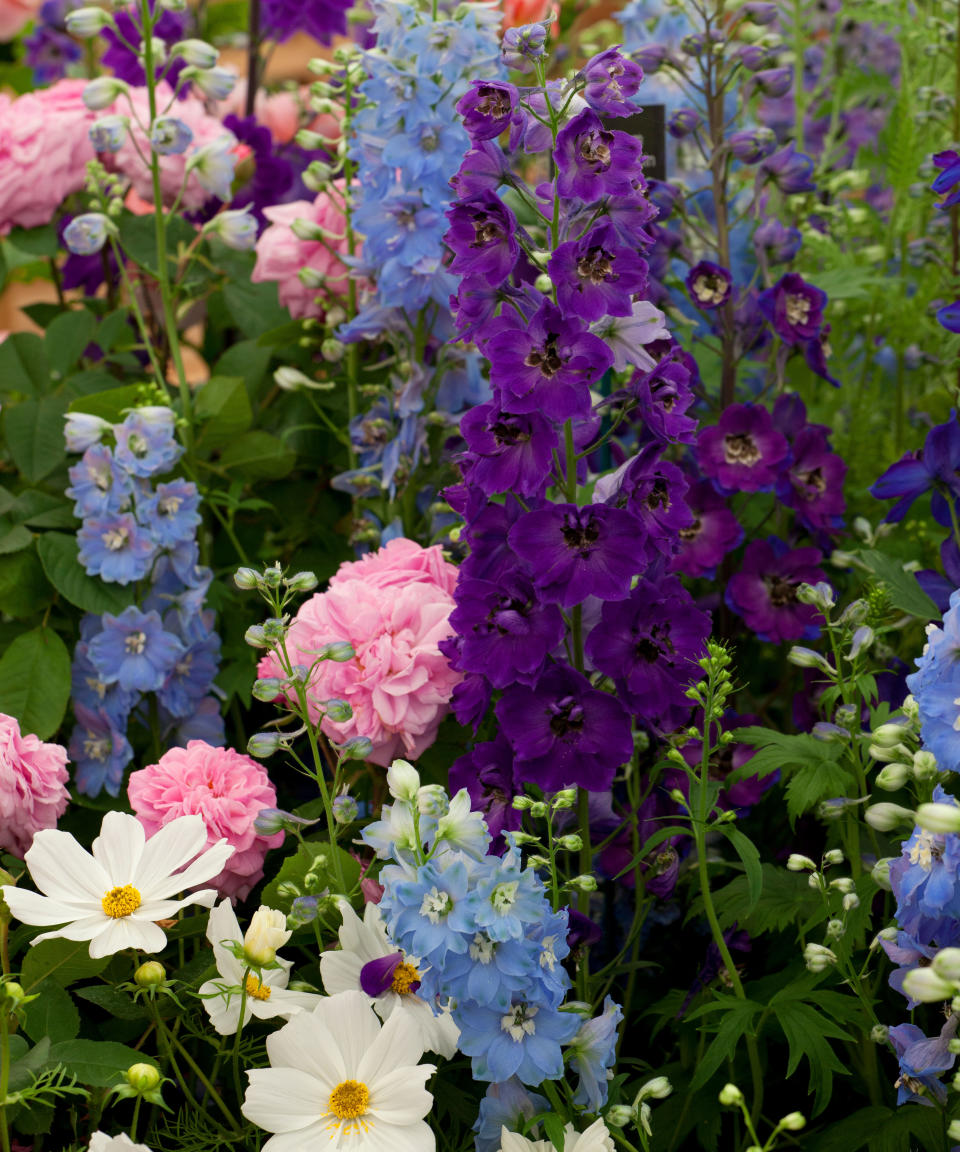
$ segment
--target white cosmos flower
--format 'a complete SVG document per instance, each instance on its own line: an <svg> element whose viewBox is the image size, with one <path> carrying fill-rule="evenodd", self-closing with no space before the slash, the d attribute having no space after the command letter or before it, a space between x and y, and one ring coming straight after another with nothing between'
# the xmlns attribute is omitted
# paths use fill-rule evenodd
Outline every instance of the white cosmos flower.
<svg viewBox="0 0 960 1152"><path fill-rule="evenodd" d="M562 1152L614 1152L614 1144L603 1120L598 1119L582 1133L577 1133L571 1124L566 1124L564 1131L564 1144ZM531 1140L516 1133L509 1132L504 1126L501 1132L501 1143L500 1152L554 1152L554 1145L548 1140Z"/></svg>
<svg viewBox="0 0 960 1152"><path fill-rule="evenodd" d="M435 1135L424 1121L434 1100L424 1085L436 1066L417 1064L423 1051L419 1030L405 1013L396 1012L382 1025L361 992L344 992L322 1000L312 1012L301 1012L265 1041L271 1068L248 1070L249 1084L241 1110L246 1119L274 1134L263 1146L262 1152L305 1152L309 1149L334 1149L340 1152L436 1152Z"/></svg>
<svg viewBox="0 0 960 1152"><path fill-rule="evenodd" d="M361 991L382 1020L386 1020L396 1011L412 1018L420 1030L424 1050L434 1052L446 1059L451 1059L457 1050L460 1031L447 1010L436 1016L428 1003L409 988L410 983L420 978L417 959L405 956L394 971L390 987L377 997L368 997L361 981L361 973L365 965L373 961L396 955L400 950L389 940L379 907L371 902L366 905L362 922L348 901L340 901L342 925L339 931L340 950L325 950L320 957L321 978L328 996L347 991Z"/></svg>
<svg viewBox="0 0 960 1152"><path fill-rule="evenodd" d="M177 900L170 898L218 875L235 849L224 838L204 852L208 832L201 815L189 815L172 820L148 840L137 817L113 810L104 816L99 837L93 841L91 856L68 832L52 829L39 831L25 857L33 882L44 895L8 884L0 890L14 917L29 925L63 925L34 939L33 943L53 937L90 942L89 955L97 959L130 947L154 954L166 945L166 935L157 921L173 917L180 908L196 903L211 908L218 894L208 888Z"/></svg>
<svg viewBox="0 0 960 1152"><path fill-rule="evenodd" d="M199 993L214 1028L223 1036L236 1033L240 1016L241 986L247 966L223 942L239 943L244 939L229 899L224 899L210 914L206 935L213 947L214 956L220 979L212 979L200 986ZM244 1026L252 1016L263 1019L279 1016L288 1018L303 1010L311 1010L322 998L315 994L287 990L291 962L275 957L281 967L262 970L260 974L252 972L247 976L247 994L244 1013Z"/></svg>
<svg viewBox="0 0 960 1152"><path fill-rule="evenodd" d="M92 1134L89 1146L88 1152L150 1152L149 1148L142 1144L134 1144L125 1133L115 1137L111 1137L97 1130Z"/></svg>

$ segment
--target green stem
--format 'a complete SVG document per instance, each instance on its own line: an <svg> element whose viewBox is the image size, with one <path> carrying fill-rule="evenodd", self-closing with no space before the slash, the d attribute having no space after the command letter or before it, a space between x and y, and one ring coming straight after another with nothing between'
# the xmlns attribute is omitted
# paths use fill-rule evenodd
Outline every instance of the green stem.
<svg viewBox="0 0 960 1152"><path fill-rule="evenodd" d="M316 726L310 720L308 703L304 686L298 679L296 686L301 715L305 722L313 759L315 778L320 792L326 820L331 849L333 870L336 880L339 893L346 895L347 891L340 857L337 847L338 829L332 807L332 798L325 777L324 764L317 738Z"/></svg>
<svg viewBox="0 0 960 1152"><path fill-rule="evenodd" d="M5 1101L8 1093L10 1064L9 1023L9 1017L5 1007L0 1007L0 1151L5 1152L11 1152L11 1143L7 1121Z"/></svg>
<svg viewBox="0 0 960 1152"><path fill-rule="evenodd" d="M137 1135L137 1129L142 1098L139 1094L135 1100L132 1119L130 1128L129 1137L132 1143L136 1143Z"/></svg>
<svg viewBox="0 0 960 1152"><path fill-rule="evenodd" d="M234 1086L238 1107L243 1099L243 1095L240 1072L240 1049L243 1026L244 1026L246 1005L248 993L247 988L247 983L252 971L249 964L244 971L241 983L240 1010L232 1051L232 1065Z"/></svg>
<svg viewBox="0 0 960 1152"><path fill-rule="evenodd" d="M168 1049L168 1057L183 1091L189 1100L197 1106L200 1111L205 1110L194 1101L173 1054L174 1046L179 1051L208 1094L227 1120L231 1129L235 1132L241 1131L234 1114L228 1107L209 1079L177 1037L169 1030L156 1009L154 1008L157 1031Z"/></svg>

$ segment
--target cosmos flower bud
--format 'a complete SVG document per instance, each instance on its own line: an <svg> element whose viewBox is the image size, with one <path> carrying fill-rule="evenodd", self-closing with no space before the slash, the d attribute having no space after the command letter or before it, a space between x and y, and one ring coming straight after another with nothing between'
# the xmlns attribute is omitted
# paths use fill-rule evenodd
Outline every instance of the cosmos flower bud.
<svg viewBox="0 0 960 1152"><path fill-rule="evenodd" d="M102 111L109 107L123 94L129 90L128 85L123 81L111 76L101 76L92 80L85 85L82 95L82 100L86 107L93 111Z"/></svg>
<svg viewBox="0 0 960 1152"><path fill-rule="evenodd" d="M161 1075L159 1071L154 1065L145 1063L137 1063L130 1066L125 1073L125 1078L128 1084L139 1094L151 1092L157 1088L161 1081Z"/></svg>
<svg viewBox="0 0 960 1152"><path fill-rule="evenodd" d="M902 988L905 995L914 1000L927 1003L931 1003L951 998L954 994L955 984L942 978L932 967L919 967L906 972L902 982Z"/></svg>
<svg viewBox="0 0 960 1152"><path fill-rule="evenodd" d="M916 823L927 831L935 833L960 833L960 807L954 804L942 803L927 803L919 805L915 813Z"/></svg>
<svg viewBox="0 0 960 1152"><path fill-rule="evenodd" d="M391 795L397 800L412 805L416 804L419 790L421 786L419 773L409 762L399 759L393 761L387 772L387 784Z"/></svg>
<svg viewBox="0 0 960 1152"><path fill-rule="evenodd" d="M737 1086L731 1083L727 1083L721 1090L718 1098L720 1103L725 1106L743 1106L745 1099L743 1093Z"/></svg>
<svg viewBox="0 0 960 1152"><path fill-rule="evenodd" d="M244 937L243 945L245 958L250 965L260 967L273 963L276 956L276 950L284 945L290 937L291 933L286 926L286 919L284 913L261 905L252 918Z"/></svg>
<svg viewBox="0 0 960 1152"><path fill-rule="evenodd" d="M140 988L158 988L165 982L166 972L164 965L158 961L147 961L139 966L134 973L134 981Z"/></svg>

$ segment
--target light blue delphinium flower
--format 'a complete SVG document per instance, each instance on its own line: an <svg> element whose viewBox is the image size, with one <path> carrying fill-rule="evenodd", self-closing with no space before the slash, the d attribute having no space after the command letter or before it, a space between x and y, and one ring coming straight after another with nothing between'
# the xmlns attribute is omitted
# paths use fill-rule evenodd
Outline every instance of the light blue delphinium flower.
<svg viewBox="0 0 960 1152"><path fill-rule="evenodd" d="M470 863L466 857L451 854L438 863L431 861L417 868L413 876L396 865L385 867L380 876L386 890L381 904L391 937L405 953L418 956L433 967L442 968L448 953L461 953L467 951L474 929L473 920L466 899L470 884Z"/></svg>
<svg viewBox="0 0 960 1152"><path fill-rule="evenodd" d="M156 546L148 534L128 512L110 516L87 518L78 532L79 559L88 574L98 576L106 582L126 585L142 579L147 575L156 555Z"/></svg>
<svg viewBox="0 0 960 1152"><path fill-rule="evenodd" d="M924 745L935 757L940 768L960 772L960 705L956 704L960 696L960 589L950 595L949 607L943 618L941 627L928 627L927 641L922 654L916 661L918 670L907 677L906 682L918 705L921 724L921 735Z"/></svg>
<svg viewBox="0 0 960 1152"><path fill-rule="evenodd" d="M535 1086L547 1079L557 1079L563 1075L563 1045L571 1041L580 1028L580 1017L574 1013L560 1011L546 1001L537 1002L516 998L508 1009L467 1001L456 1004L454 1018L461 1030L460 1050L472 1058L473 1075L478 1079L499 1082L516 1075L524 1083Z"/></svg>
<svg viewBox="0 0 960 1152"><path fill-rule="evenodd" d="M75 700L74 711L78 722L72 733L69 745L70 758L74 765L74 780L79 792L94 797L104 788L111 796L117 796L122 782L124 769L133 757L133 751L119 724L108 713L105 708L90 709Z"/></svg>
<svg viewBox="0 0 960 1152"><path fill-rule="evenodd" d="M156 543L162 547L171 548L186 541L192 541L201 522L199 511L199 494L195 483L183 480L175 480L168 483L158 483L153 494L137 500L136 512L139 522L149 529Z"/></svg>
<svg viewBox="0 0 960 1152"><path fill-rule="evenodd" d="M160 155L179 155L184 153L192 142L194 138L193 130L181 119L171 116L159 116L152 124L150 130L150 143L154 151Z"/></svg>
<svg viewBox="0 0 960 1152"><path fill-rule="evenodd" d="M83 256L89 256L101 251L106 243L111 230L116 228L103 213L86 213L74 217L63 231L63 243L72 254Z"/></svg>
<svg viewBox="0 0 960 1152"><path fill-rule="evenodd" d="M573 1066L579 1076L579 1082L574 1096L574 1103L595 1114L605 1104L608 1096L608 1082L616 1058L617 1030L623 1019L623 1011L608 995L605 1000L603 1012L598 1016L583 1023L570 1045Z"/></svg>
<svg viewBox="0 0 960 1152"><path fill-rule="evenodd" d="M159 689L179 658L183 655L184 647L179 639L164 629L159 615L155 612L144 613L132 605L117 617L108 613L103 615L103 631L91 640L88 649L89 658L105 682L116 683L126 691L155 691Z"/></svg>
<svg viewBox="0 0 960 1152"><path fill-rule="evenodd" d="M128 414L122 423L115 428L116 444L115 456L117 463L134 477L148 478L169 471L181 457L183 450L174 437L174 413L170 409L162 407L136 408Z"/></svg>
<svg viewBox="0 0 960 1152"><path fill-rule="evenodd" d="M901 856L892 863L889 870L890 885L897 901L896 918L899 926L916 939L928 942L939 940L947 934L955 935L955 922L960 919L960 835L934 833L917 826L911 836L903 843ZM932 796L935 803L958 805L956 800L937 785Z"/></svg>
<svg viewBox="0 0 960 1152"><path fill-rule="evenodd" d="M938 1037L930 1039L918 1027L908 1022L889 1029L888 1035L900 1061L900 1074L895 1085L898 1090L897 1105L914 1102L929 1106L946 1104L947 1088L939 1078L942 1073L952 1068L957 1056L949 1051L949 1043L957 1033L958 1017L954 1014L944 1024Z"/></svg>
<svg viewBox="0 0 960 1152"><path fill-rule="evenodd" d="M226 134L192 152L186 168L196 174L197 179L203 188L222 201L229 201L232 197L232 190L236 161L236 138L231 134Z"/></svg>
<svg viewBox="0 0 960 1152"><path fill-rule="evenodd" d="M79 518L105 515L122 511L128 506L133 487L127 472L116 464L111 449L104 444L95 443L86 448L80 461L67 470L72 485L66 489L66 495L74 500L74 514Z"/></svg>
<svg viewBox="0 0 960 1152"><path fill-rule="evenodd" d="M528 925L535 923L550 910L544 897L542 885L532 870L524 870L512 852L495 868L480 879L468 897L468 904L477 927L494 941L519 940L524 936Z"/></svg>
<svg viewBox="0 0 960 1152"><path fill-rule="evenodd" d="M484 1097L480 1102L478 1116L474 1125L476 1152L499 1152L501 1144L501 1130L505 1127L510 1131L517 1131L537 1113L549 1109L548 1101L538 1094L527 1092L519 1080L514 1077L504 1082L490 1084Z"/></svg>

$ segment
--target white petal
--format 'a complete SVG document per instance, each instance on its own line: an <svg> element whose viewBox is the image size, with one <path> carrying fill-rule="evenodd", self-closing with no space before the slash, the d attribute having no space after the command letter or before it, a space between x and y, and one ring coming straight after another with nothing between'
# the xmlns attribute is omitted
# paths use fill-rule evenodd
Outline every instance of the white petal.
<svg viewBox="0 0 960 1152"><path fill-rule="evenodd" d="M254 1014L262 1018L270 1016L291 1016L301 1012L312 1012L323 998L318 995L301 991L292 991L282 988L274 988L268 1000L260 1002L254 1000ZM273 1009L268 1012L261 1012L257 1009L271 1009L271 1005Z"/></svg>
<svg viewBox="0 0 960 1152"><path fill-rule="evenodd" d="M336 1152L338 1146L332 1142L332 1135L326 1123L322 1120L300 1131L274 1135L263 1145L262 1152L329 1152Z"/></svg>
<svg viewBox="0 0 960 1152"><path fill-rule="evenodd" d="M202 816L190 815L176 818L158 830L146 844L137 877L137 886L145 897L163 899L179 891L185 891L189 885L170 885L171 876L201 852L207 842L207 831Z"/></svg>
<svg viewBox="0 0 960 1152"><path fill-rule="evenodd" d="M160 952L166 946L166 937L164 931L157 925L148 921L141 921L129 916L113 920L99 933L91 939L90 955L93 959L110 955L127 948L138 949L148 953Z"/></svg>
<svg viewBox="0 0 960 1152"><path fill-rule="evenodd" d="M419 1027L407 1012L397 1011L390 1016L373 1042L365 1045L357 1070L356 1078L370 1085L375 1085L379 1078L398 1068L416 1066L423 1053L423 1038Z"/></svg>
<svg viewBox="0 0 960 1152"><path fill-rule="evenodd" d="M36 944L47 939L65 939L72 940L77 942L91 940L109 923L109 918L102 915L88 917L76 920L52 931L41 934L34 938L31 943Z"/></svg>
<svg viewBox="0 0 960 1152"><path fill-rule="evenodd" d="M266 1045L271 1064L277 1068L300 1068L314 1076L320 1085L320 1090L328 1093L340 1082L350 1077L351 1073L345 1064L339 1045L339 1037L335 1038L323 1023L320 1014L326 1003L322 1001L314 1011L297 1013L283 1028L267 1037Z"/></svg>
<svg viewBox="0 0 960 1152"><path fill-rule="evenodd" d="M135 915L152 920L158 920L171 918L182 908L193 905L199 905L211 909L217 898L217 892L212 889L206 889L191 893L179 900L145 900Z"/></svg>
<svg viewBox="0 0 960 1152"><path fill-rule="evenodd" d="M43 892L52 897L78 904L94 902L99 906L104 894L113 886L105 870L70 834L56 829L46 829L36 834L25 858L35 885Z"/></svg>
<svg viewBox="0 0 960 1152"><path fill-rule="evenodd" d="M323 986L329 996L341 992L361 990L360 973L365 962L355 952L327 950L320 955L320 969Z"/></svg>
<svg viewBox="0 0 960 1152"><path fill-rule="evenodd" d="M243 975L243 967L232 952L224 946L223 941L238 943L242 941L242 934L235 914L229 899L224 899L220 904L213 908L208 919L206 936L212 946L216 965L219 973L229 982L239 984Z"/></svg>
<svg viewBox="0 0 960 1152"><path fill-rule="evenodd" d="M321 1091L315 1078L300 1069L286 1067L254 1070L248 1072L249 1082L241 1110L244 1116L260 1127L270 1132L279 1133L300 1131L323 1117L328 1094Z"/></svg>
<svg viewBox="0 0 960 1152"><path fill-rule="evenodd" d="M366 1152L436 1152L436 1138L434 1133L426 1123L420 1122L407 1126L396 1126L375 1121L367 1132L361 1133L362 1138L352 1145L345 1141L341 1146L343 1152L348 1152L352 1148Z"/></svg>
<svg viewBox="0 0 960 1152"><path fill-rule="evenodd" d="M348 1078L356 1078L369 1084L371 1079L359 1072L370 1050L375 1047L381 1034L380 1022L370 1007L370 999L360 990L343 992L322 1000L315 1013L336 1039Z"/></svg>
<svg viewBox="0 0 960 1152"><path fill-rule="evenodd" d="M16 886L8 885L2 889L5 901L16 919L25 924L38 925L62 924L81 918L85 918L88 912L57 899L53 899Z"/></svg>
<svg viewBox="0 0 960 1152"><path fill-rule="evenodd" d="M372 1087L370 1109L377 1119L389 1124L408 1125L421 1120L430 1112L434 1097L425 1089L425 1082L434 1070L432 1065L399 1068L380 1076Z"/></svg>
<svg viewBox="0 0 960 1152"><path fill-rule="evenodd" d="M240 994L236 993L228 996L218 990L223 981L210 980L199 987L198 994L214 1028L220 1035L231 1035L236 1034L240 1011Z"/></svg>
<svg viewBox="0 0 960 1152"><path fill-rule="evenodd" d="M135 816L117 811L110 811L104 816L100 834L92 843L93 856L106 872L110 882L108 887L134 884L144 850L145 836L143 826Z"/></svg>

